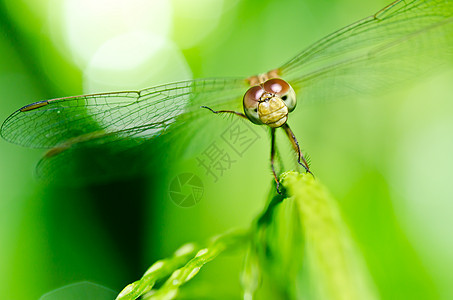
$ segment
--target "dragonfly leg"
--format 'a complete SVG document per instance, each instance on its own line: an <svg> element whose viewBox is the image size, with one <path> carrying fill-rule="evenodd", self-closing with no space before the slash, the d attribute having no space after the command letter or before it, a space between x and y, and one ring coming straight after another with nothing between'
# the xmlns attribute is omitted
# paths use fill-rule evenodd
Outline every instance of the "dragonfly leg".
<svg viewBox="0 0 453 300"><path fill-rule="evenodd" d="M247 116L245 114L238 112L230 110L222 110L216 111L206 106L201 106L201 108L205 108L216 114L221 113L227 113L234 114L241 117L246 119L248 120Z"/></svg>
<svg viewBox="0 0 453 300"><path fill-rule="evenodd" d="M280 183L278 179L278 177L275 170L274 163L276 149L275 146L275 134L276 128L271 128L271 159L270 157L271 162L271 166L273 174L277 187L277 191L280 195L281 193L281 192L279 188L280 187Z"/></svg>
<svg viewBox="0 0 453 300"><path fill-rule="evenodd" d="M298 163L305 169L307 173L309 173L313 175L309 168L308 164L304 157L302 153L298 142L295 136L287 123L285 123L282 127L290 140L292 145L298 156Z"/></svg>

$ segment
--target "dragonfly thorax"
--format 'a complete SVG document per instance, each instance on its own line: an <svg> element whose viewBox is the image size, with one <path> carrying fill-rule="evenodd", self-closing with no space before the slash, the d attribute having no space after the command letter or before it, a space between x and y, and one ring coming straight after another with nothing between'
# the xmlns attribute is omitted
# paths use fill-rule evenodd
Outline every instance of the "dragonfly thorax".
<svg viewBox="0 0 453 300"><path fill-rule="evenodd" d="M244 112L248 119L252 122L259 125L267 125L274 128L279 127L285 124L288 118L288 113L295 109L296 103L296 96L294 91L290 85L285 81L279 78L272 78L261 84L253 86L247 90L244 96L243 103Z"/></svg>

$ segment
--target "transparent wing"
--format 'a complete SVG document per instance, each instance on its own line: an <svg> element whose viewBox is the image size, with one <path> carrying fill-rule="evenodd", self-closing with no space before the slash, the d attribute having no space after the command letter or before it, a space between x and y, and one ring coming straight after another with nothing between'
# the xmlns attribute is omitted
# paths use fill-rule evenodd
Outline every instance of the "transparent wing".
<svg viewBox="0 0 453 300"><path fill-rule="evenodd" d="M374 15L352 24L329 35L306 49L290 61L278 69L281 76L291 84L298 94L300 101L305 103L313 101L336 99L371 93L375 94L391 86L395 86L402 82L410 80L437 67L442 64L453 61L453 0L417 0L415 1L396 1Z"/></svg>
<svg viewBox="0 0 453 300"><path fill-rule="evenodd" d="M110 141L123 138L138 137L150 138L165 133L171 128L183 125L196 118L201 118L212 115L206 110L199 107L202 105L211 106L217 109L239 109L242 104L241 99L247 87L247 82L243 79L209 79L185 81L164 85L138 91L96 94L61 98L37 102L26 106L16 111L6 119L1 128L1 135L8 141L29 147L42 148L49 148L92 140L105 141Z"/></svg>

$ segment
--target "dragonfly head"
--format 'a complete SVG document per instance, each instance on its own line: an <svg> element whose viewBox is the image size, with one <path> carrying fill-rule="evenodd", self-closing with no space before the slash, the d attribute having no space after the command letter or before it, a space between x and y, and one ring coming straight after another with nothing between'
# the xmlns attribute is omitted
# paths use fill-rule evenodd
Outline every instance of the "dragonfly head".
<svg viewBox="0 0 453 300"><path fill-rule="evenodd" d="M287 120L289 112L293 111L296 105L296 96L294 91L290 85L285 81L279 78L272 78L259 85L253 86L246 91L243 100L243 105L245 114L251 122L260 125L264 124L274 128L279 127L285 124Z"/></svg>

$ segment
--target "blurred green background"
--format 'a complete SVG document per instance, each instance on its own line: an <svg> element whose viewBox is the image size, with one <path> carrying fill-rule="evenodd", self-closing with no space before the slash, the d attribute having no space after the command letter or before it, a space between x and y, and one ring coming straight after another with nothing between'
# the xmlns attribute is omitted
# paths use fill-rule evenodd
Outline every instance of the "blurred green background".
<svg viewBox="0 0 453 300"><path fill-rule="evenodd" d="M1 120L20 107L38 100L94 92L140 89L167 82L206 77L249 76L275 68L324 35L377 11L389 1L330 0L278 1L263 0L209 1L158 0L104 1L73 0L23 1L2 0L0 11L0 60ZM172 166L159 164L159 151L148 176L118 178L113 181L75 186L64 186L38 180L34 174L35 165L43 154L43 150L27 149L0 140L0 293L3 299L35 299L44 293L62 286L84 280L91 281L119 292L125 285L139 278L155 260L168 256L185 242L200 241L234 227L247 227L264 206L272 177L269 168L269 140L267 134L258 128L259 139L216 182L194 163L175 162ZM310 154L313 171L334 195L383 299L453 299L453 263L453 191L451 181L453 177L453 100L453 71L449 69L387 93L372 95L367 98L297 107L290 123L304 150ZM188 288L214 291L228 299L240 297L239 271L242 259L232 256L218 260L207 267ZM179 208L169 199L168 190L173 175L183 171L193 172L201 177L205 188L202 201L192 208ZM276 47L266 47L263 41L266 37L274 40ZM224 118L215 125L224 126L232 121Z"/></svg>

